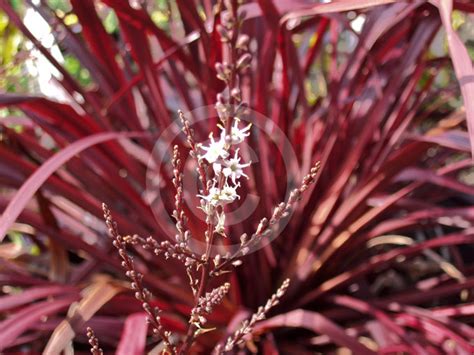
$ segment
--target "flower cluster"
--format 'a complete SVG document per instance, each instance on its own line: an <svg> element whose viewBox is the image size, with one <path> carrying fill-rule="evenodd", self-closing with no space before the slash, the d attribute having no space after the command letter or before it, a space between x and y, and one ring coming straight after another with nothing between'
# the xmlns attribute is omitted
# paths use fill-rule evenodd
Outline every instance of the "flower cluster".
<svg viewBox="0 0 474 355"><path fill-rule="evenodd" d="M220 128L222 129L219 141L214 140L213 135L210 135L210 142L209 146L200 145L201 150L206 153L199 155L199 159L204 159L207 163L212 165L214 176L211 181L211 186L207 195L198 195L201 199L201 208L208 214L212 214L216 207L225 205L233 202L240 197L237 192L237 188L241 185L238 181L242 176L248 178L243 169L249 166L251 162L245 163L241 163L241 158L239 155L239 148L235 149L234 155L229 154L232 146L241 143L249 134L251 123L243 128L239 128L240 119L235 119L230 135L226 135L226 131L224 127Z"/></svg>
<svg viewBox="0 0 474 355"><path fill-rule="evenodd" d="M250 319L244 320L241 325L225 342L225 346L223 348L223 344L218 344L215 349L213 353L214 355L223 354L227 352L232 350L236 344L241 344L247 334L251 333L252 329L257 322L265 319L266 315L269 311L272 308L279 304L280 300L288 289L290 283L290 279L285 279L280 287L267 301L265 305L258 308L257 312L252 315Z"/></svg>
<svg viewBox="0 0 474 355"><path fill-rule="evenodd" d="M198 299L198 305L191 310L191 322L195 324L203 324L207 322L207 319L202 314L211 314L215 306L221 303L225 296L228 292L230 288L230 283L226 283L214 289L210 292L208 292L203 296Z"/></svg>
<svg viewBox="0 0 474 355"><path fill-rule="evenodd" d="M200 194L197 196L201 198L201 209L207 214L207 219L213 221L215 225L214 232L225 236L225 213L224 206L231 203L240 198L237 189L240 185L239 179L243 176L248 178L243 169L249 166L252 162L242 163L239 154L239 148L236 148L232 156L229 151L232 149L232 146L243 142L245 138L249 136L251 124L239 129L239 124L240 120L236 118L233 125L231 127L230 134L227 134L226 129L221 126L221 132L220 139L216 142L211 133L209 146L200 145L201 150L206 153L198 156L199 159L203 160L212 165L214 176L210 182L210 187L207 194Z"/></svg>
<svg viewBox="0 0 474 355"><path fill-rule="evenodd" d="M91 327L87 327L86 331L87 331L86 335L87 335L89 343L91 346L91 351L92 355L103 355L103 351L99 346L99 341Z"/></svg>
<svg viewBox="0 0 474 355"><path fill-rule="evenodd" d="M213 232L225 236L225 215L224 206L231 203L240 198L237 190L240 185L239 179L242 177L249 178L244 171L252 162L242 162L239 153L240 149L235 147L243 142L250 134L251 124L245 125L240 120L245 113L247 106L242 100L240 85L240 75L248 68L252 57L248 50L249 36L239 33L240 24L243 20L243 13L239 14L231 2L227 1L225 5L226 9L222 14L222 21L218 28L223 43L228 45L228 60L216 64L217 77L225 82L227 88L217 95L216 111L221 122L218 126L220 130L219 139L215 139L212 133L209 137L210 141L208 145L199 144L198 158L200 163L204 162L211 166L214 174L203 193L198 195L201 200L201 209L206 213L208 224L214 225Z"/></svg>

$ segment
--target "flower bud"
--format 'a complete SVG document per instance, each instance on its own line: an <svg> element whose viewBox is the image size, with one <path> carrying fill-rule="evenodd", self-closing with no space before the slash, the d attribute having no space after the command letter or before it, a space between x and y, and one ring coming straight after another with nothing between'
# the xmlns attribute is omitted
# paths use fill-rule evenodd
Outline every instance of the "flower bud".
<svg viewBox="0 0 474 355"><path fill-rule="evenodd" d="M232 0L224 0L224 6L225 6L227 10L231 11L233 8Z"/></svg>
<svg viewBox="0 0 474 355"><path fill-rule="evenodd" d="M221 42L225 43L230 41L231 36L230 36L229 32L225 27L221 25L217 25L217 30L221 38Z"/></svg>
<svg viewBox="0 0 474 355"><path fill-rule="evenodd" d="M238 70L242 70L248 67L250 64L252 57L250 53L244 53L237 61L237 68Z"/></svg>
<svg viewBox="0 0 474 355"><path fill-rule="evenodd" d="M242 263L242 261L241 260L237 260L233 262L232 261L232 265L236 267L241 265Z"/></svg>
<svg viewBox="0 0 474 355"><path fill-rule="evenodd" d="M229 78L228 77L226 74L225 69L223 64L219 62L218 61L215 65L215 67L217 74L217 78L223 81L225 81Z"/></svg>
<svg viewBox="0 0 474 355"><path fill-rule="evenodd" d="M241 90L238 88L233 88L231 92L231 96L237 101L240 102L241 100Z"/></svg>
<svg viewBox="0 0 474 355"><path fill-rule="evenodd" d="M233 25L234 27L235 19L230 11L223 11L221 15L221 22L223 26L227 29L232 29Z"/></svg>
<svg viewBox="0 0 474 355"><path fill-rule="evenodd" d="M226 105L219 102L215 105L215 107L219 117L222 122L226 122L229 115L229 113Z"/></svg>
<svg viewBox="0 0 474 355"><path fill-rule="evenodd" d="M236 43L236 48L243 50L248 50L249 38L249 36L245 34L243 34L239 36Z"/></svg>
<svg viewBox="0 0 474 355"><path fill-rule="evenodd" d="M247 17L247 11L243 10L238 14L238 20L241 25Z"/></svg>

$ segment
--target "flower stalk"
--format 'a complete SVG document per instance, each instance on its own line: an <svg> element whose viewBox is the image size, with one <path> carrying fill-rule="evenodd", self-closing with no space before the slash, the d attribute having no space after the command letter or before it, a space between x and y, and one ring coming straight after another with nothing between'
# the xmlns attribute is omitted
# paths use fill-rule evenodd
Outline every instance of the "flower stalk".
<svg viewBox="0 0 474 355"><path fill-rule="evenodd" d="M251 164L239 164L238 150L235 151L234 156L231 160L226 160L229 156L233 145L241 143L249 134L250 126L240 129L237 114L243 112L242 98L239 82L239 75L248 66L243 64L243 57L248 58L244 62L249 64L251 57L247 47L241 44L245 42L245 37L240 36L240 29L243 19L242 15L238 14L238 2L229 0L224 2L225 7L218 30L221 36L221 40L227 47L228 58L225 62L216 64L217 77L226 83L225 91L217 95L216 110L222 125L220 125L221 133L217 142L211 133L209 146L199 145L204 154L198 154L198 159L201 166L203 161L212 166L215 175L207 185L207 193L203 187L205 193L197 196L201 198L201 209L206 213L207 230L205 234L206 246L198 291L195 295L196 303L194 310L198 307L200 300L207 291L211 267L210 258L216 234L225 236L225 205L232 203L239 198L237 189L240 185L236 180L245 173L241 170ZM187 333L183 345L180 350L180 354L186 353L201 328L199 314L191 317Z"/></svg>
<svg viewBox="0 0 474 355"><path fill-rule="evenodd" d="M142 303L154 332L163 340L167 354L188 354L198 336L214 329L205 327L208 315L224 300L231 286L228 282L214 288L210 287L211 281L216 277L225 273L242 264L241 257L245 255L266 236L270 234L278 223L288 215L303 193L315 180L319 169L319 164L315 165L303 180L301 186L292 191L287 202L280 203L275 209L270 219L265 218L261 220L255 232L248 237L245 233L240 238L240 246L234 254L218 254L212 259L215 238L226 238L226 207L240 199L239 190L242 178L249 179L246 170L252 162L243 159L239 145L243 143L251 132L251 124L243 125L242 120L247 110L247 104L243 101L240 85L240 78L244 71L250 66L252 57L248 50L249 36L240 33L245 14L238 11L239 2L235 0L225 0L224 4L225 8L221 15L221 24L217 27L226 50L226 59L221 63L216 64L217 77L225 82L225 89L217 95L215 106L220 122L217 126L220 131L216 137L211 133L207 144L197 142L190 124L183 112L177 111L190 150L190 154L197 162L196 168L201 186L197 195L200 200L199 208L205 213L206 229L204 233L205 249L202 254L192 251L188 245L192 235L187 226L188 219L184 208L183 165L177 145L173 150L172 164L173 168L173 184L176 191L174 209L172 214L175 221L177 233L174 242L166 241L159 242L152 237L144 238L137 235L123 237L119 235L108 208L104 205L104 216L111 236L122 260L122 264L126 270L137 299ZM160 310L151 308L148 301L152 295L141 284L142 275L134 269L133 261L126 251L126 245L139 245L157 255L161 255L181 261L185 266L194 300L185 334L178 342L172 344L170 332L165 330L161 323ZM285 280L282 285L273 296L220 347L216 348L217 353L225 353L242 342L246 335L250 334L255 323L263 318L270 309L278 304L289 285L289 280Z"/></svg>

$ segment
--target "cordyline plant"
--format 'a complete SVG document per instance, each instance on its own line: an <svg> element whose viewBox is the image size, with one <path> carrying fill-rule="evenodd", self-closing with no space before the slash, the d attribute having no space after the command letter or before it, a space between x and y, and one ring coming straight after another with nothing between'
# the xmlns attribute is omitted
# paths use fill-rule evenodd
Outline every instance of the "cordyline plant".
<svg viewBox="0 0 474 355"><path fill-rule="evenodd" d="M36 10L48 23L62 53L78 62L91 81L82 82L22 20L22 9L8 1L0 1L9 28L16 28L57 69L56 84L66 92L67 103L29 93L1 92L0 103L5 113L0 120L1 243L0 351L7 353L116 352L120 354L161 353L335 353L347 348L354 353L473 354L474 221L471 147L474 117L473 68L469 53L452 25L452 14L466 18L474 9L470 1L333 1L329 3L261 0L249 3L180 0L164 2L111 0L72 0L59 11L48 1L26 1L22 7ZM155 144L176 120L185 132L175 137L171 157L161 166L152 164ZM243 222L235 223L234 208L241 208L247 195L259 195L258 206ZM163 208L155 212L149 203L147 174L161 178L157 188ZM245 121L250 109L268 118L265 133ZM192 121L193 109L204 106L217 108L208 120ZM284 137L293 146L295 158L288 164L281 149ZM266 230L282 227L275 241L255 251L254 245L272 238ZM186 178L197 176L199 192L188 192ZM106 30L103 18L117 17L119 26ZM431 48L446 37L446 54ZM440 85L439 78L447 74L450 80ZM194 211L199 205L204 221ZM156 12L167 21L156 21Z"/></svg>
<svg viewBox="0 0 474 355"><path fill-rule="evenodd" d="M288 201L280 203L275 209L270 219L264 218L259 222L255 232L249 237L245 233L240 236L240 245L234 253L217 254L213 256L214 241L216 237L226 237L226 207L240 199L238 191L241 177L249 178L244 171L251 163L241 163L238 146L250 135L251 124L239 128L241 117L245 115L247 105L242 99L240 84L242 72L246 70L251 60L251 55L248 51L249 36L239 34L244 18L238 10L238 2L227 0L222 15L222 22L217 26L222 42L226 45L227 61L216 63L217 77L226 83L225 90L217 95L216 109L220 122L220 133L217 141L211 132L209 147L196 142L193 130L181 111L178 111L192 156L197 160L197 171L201 185L199 192L200 204L199 208L204 212L206 227L204 233L205 247L203 253L199 255L191 249L189 243L192 235L187 225L189 220L184 207L183 165L177 144L174 146L172 162L174 176L172 181L176 190L175 207L172 214L176 222L177 233L173 244L168 241L159 242L152 237L144 239L137 235L121 237L107 205L103 204L104 216L114 246L118 251L136 299L142 303L153 334L158 336L163 343L163 352L173 354L187 354L198 336L215 328L206 328L207 318L224 299L229 291L230 283L226 282L214 288L209 287L213 279L223 274L231 272L233 268L242 264L241 257L245 255L266 236L271 232L271 227L287 216L291 209L315 180L319 164L312 168L309 174L304 177L302 184L291 192ZM194 298L194 303L190 313L189 324L182 340L164 327L160 316L161 310L150 304L151 292L143 286L143 274L136 270L133 259L127 252L127 244L139 245L157 255L163 254L166 259L174 258L184 263ZM232 351L235 346L244 342L244 337L251 333L256 323L264 318L271 308L277 305L289 286L289 280L286 279L276 293L233 333L225 340L214 348L213 354L222 354ZM97 352L98 342L89 327L88 334L93 353Z"/></svg>

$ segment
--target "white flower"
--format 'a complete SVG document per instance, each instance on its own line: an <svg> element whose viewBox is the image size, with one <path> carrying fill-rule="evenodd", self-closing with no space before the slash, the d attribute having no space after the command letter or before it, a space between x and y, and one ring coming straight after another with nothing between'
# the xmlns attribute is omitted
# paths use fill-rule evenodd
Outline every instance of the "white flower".
<svg viewBox="0 0 474 355"><path fill-rule="evenodd" d="M236 193L236 188L240 186L240 184L236 184L235 186L231 186L227 184L227 181L226 183L221 191L221 201L225 204L232 203L236 198L240 199L240 196Z"/></svg>
<svg viewBox="0 0 474 355"><path fill-rule="evenodd" d="M227 121L229 115L229 111L227 107L224 103L220 102L217 102L215 106L217 112L219 117L222 122L226 122L226 119Z"/></svg>
<svg viewBox="0 0 474 355"><path fill-rule="evenodd" d="M233 126L231 128L231 132L229 140L229 143L234 145L242 143L245 139L247 137L250 135L250 130L252 125L251 123L241 129L239 129L239 125L240 119L236 118L235 117ZM221 139L224 140L225 135L225 131L224 127L223 127L219 125L219 126L222 130Z"/></svg>
<svg viewBox="0 0 474 355"><path fill-rule="evenodd" d="M209 190L209 191L208 195L196 195L199 197L203 199L208 205L215 206L219 205L221 192L217 187L211 187Z"/></svg>
<svg viewBox="0 0 474 355"><path fill-rule="evenodd" d="M245 176L248 180L248 176L244 173L242 169L249 166L251 164L249 163L240 164L240 157L238 157L238 153L239 149L236 149L234 157L223 161L224 168L222 170L224 176L228 177L230 176L234 184L236 183L236 179L240 178L241 176Z"/></svg>
<svg viewBox="0 0 474 355"><path fill-rule="evenodd" d="M215 141L213 137L213 136L212 132L209 137L211 141L210 145L208 147L201 145L200 148L206 152L204 155L200 156L201 159L205 159L211 164L215 162L220 158L225 158L230 154L226 151L225 146L225 141L222 139L218 140L220 141Z"/></svg>
<svg viewBox="0 0 474 355"><path fill-rule="evenodd" d="M240 198L236 192L236 188L241 185L230 186L226 183L220 191L218 187L211 187L209 191L208 195L196 195L204 200L204 202L212 206L220 206L228 204L233 202L236 198Z"/></svg>

